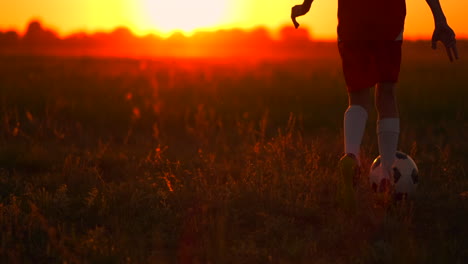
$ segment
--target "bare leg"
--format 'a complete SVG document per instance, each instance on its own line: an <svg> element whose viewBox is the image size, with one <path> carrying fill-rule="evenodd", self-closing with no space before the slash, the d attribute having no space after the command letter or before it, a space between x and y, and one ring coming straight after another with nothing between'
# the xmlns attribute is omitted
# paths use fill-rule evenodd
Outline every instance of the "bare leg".
<svg viewBox="0 0 468 264"><path fill-rule="evenodd" d="M381 120L387 118L398 118L399 116L398 110L395 93L396 83L379 83L376 88L375 93L375 104L378 114L378 119Z"/></svg>
<svg viewBox="0 0 468 264"><path fill-rule="evenodd" d="M349 92L348 94L349 102L349 106L356 105L358 105L362 107L368 112L371 104L370 95L370 88L367 89L364 89L360 91L356 92Z"/></svg>

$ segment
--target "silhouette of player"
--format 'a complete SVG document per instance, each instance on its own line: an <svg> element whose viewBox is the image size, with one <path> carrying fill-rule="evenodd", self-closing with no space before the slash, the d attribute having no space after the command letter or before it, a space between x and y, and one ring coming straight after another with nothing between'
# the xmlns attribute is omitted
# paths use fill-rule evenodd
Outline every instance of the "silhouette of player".
<svg viewBox="0 0 468 264"><path fill-rule="evenodd" d="M386 179L381 182L383 189L390 184L391 168L394 161L397 148L400 129L400 123L395 94L395 89L399 74L401 59L401 49L406 11L405 0L338 0L338 46L349 98L349 106L344 115L344 155L341 159L339 165L341 174L344 180L345 196L352 200L353 186L353 180L359 172L360 166L360 147L368 116L368 111L371 105L370 88L375 87L375 105L378 115L377 125L378 143L382 163L381 170ZM436 49L437 41L443 42L450 62L458 58L455 35L452 29L448 25L440 4L438 0L426 0L432 12L435 23L435 28L432 38L432 48ZM307 14L310 9L313 0L305 0L302 5L297 5L292 8L291 17L295 27L300 27L295 18Z"/></svg>

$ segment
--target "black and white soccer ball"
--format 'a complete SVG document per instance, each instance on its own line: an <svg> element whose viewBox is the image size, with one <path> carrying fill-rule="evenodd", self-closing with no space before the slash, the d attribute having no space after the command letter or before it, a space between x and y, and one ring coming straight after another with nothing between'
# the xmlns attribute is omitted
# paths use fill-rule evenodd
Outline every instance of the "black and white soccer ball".
<svg viewBox="0 0 468 264"><path fill-rule="evenodd" d="M417 166L413 159L407 154L397 150L395 161L392 166L391 175L384 173L381 163L380 156L375 159L371 166L369 176L369 180L374 191L383 191L389 186L387 185L393 186L395 198L399 199L406 197L411 196L415 191L419 181L419 171Z"/></svg>

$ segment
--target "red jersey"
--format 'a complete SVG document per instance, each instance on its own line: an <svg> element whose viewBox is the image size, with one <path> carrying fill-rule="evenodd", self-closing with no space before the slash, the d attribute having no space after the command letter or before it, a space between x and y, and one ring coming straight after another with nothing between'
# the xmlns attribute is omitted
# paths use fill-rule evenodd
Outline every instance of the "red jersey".
<svg viewBox="0 0 468 264"><path fill-rule="evenodd" d="M395 40L403 31L406 12L406 7L405 0L338 0L338 37L342 40Z"/></svg>

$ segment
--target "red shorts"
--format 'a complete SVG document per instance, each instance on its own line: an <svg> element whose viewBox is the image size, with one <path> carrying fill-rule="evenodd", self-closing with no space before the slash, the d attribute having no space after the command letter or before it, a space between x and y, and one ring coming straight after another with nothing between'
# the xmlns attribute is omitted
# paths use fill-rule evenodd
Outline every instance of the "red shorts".
<svg viewBox="0 0 468 264"><path fill-rule="evenodd" d="M361 41L339 41L338 46L342 61L343 70L348 92L354 92L369 88L374 86L378 83L385 82L396 83L400 72L401 56L401 51L402 41L376 40L363 40Z"/></svg>

